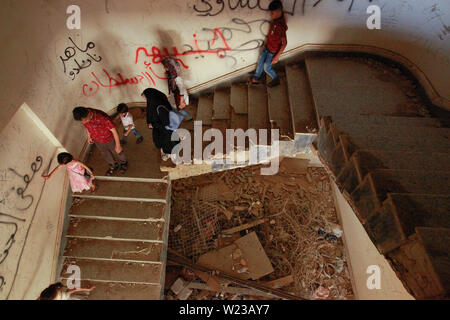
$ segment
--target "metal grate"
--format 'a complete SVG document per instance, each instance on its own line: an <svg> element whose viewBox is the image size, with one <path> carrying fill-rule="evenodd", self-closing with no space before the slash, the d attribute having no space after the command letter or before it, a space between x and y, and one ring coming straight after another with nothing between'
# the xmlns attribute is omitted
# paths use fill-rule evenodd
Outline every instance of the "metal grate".
<svg viewBox="0 0 450 320"><path fill-rule="evenodd" d="M185 208L185 210L177 212L172 212L171 217L171 224L173 227L169 239L169 247L184 256L193 259L195 261L203 254L209 251L216 249L217 245L216 241L221 228L217 218L218 208L210 203L202 201L192 201L191 208ZM180 224L182 228L175 232L175 231Z"/></svg>

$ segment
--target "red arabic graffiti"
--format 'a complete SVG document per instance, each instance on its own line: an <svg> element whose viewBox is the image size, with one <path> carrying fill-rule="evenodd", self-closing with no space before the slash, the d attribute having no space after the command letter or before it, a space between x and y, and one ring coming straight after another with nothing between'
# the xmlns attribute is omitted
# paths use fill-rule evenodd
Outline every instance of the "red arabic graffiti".
<svg viewBox="0 0 450 320"><path fill-rule="evenodd" d="M135 64L138 64L141 51L145 55L146 59L150 57L151 61L144 61L145 66L148 68L152 63L157 64L161 63L163 58L168 56L175 57L185 69L189 68L179 57L191 55L216 54L218 57L223 59L226 55L226 51L231 51L232 49L225 38L221 30L217 28L211 30L213 34L212 40L206 41L207 45L207 49L201 49L198 42L196 34L193 34L195 48L188 44L184 44L183 46L186 50L180 52L176 46L172 46L172 52L169 52L169 48L162 48L162 50L156 46L152 46L150 54L146 47L139 47L136 52ZM220 42L221 46L216 45L216 41Z"/></svg>
<svg viewBox="0 0 450 320"><path fill-rule="evenodd" d="M111 76L107 70L103 69L103 73L107 79L104 81L100 80L98 76L93 72L91 74L94 79L89 83L85 83L82 87L82 91L83 95L87 97L91 97L95 95L101 88L109 88L110 93L113 87L117 87L129 85L136 85L140 84L145 85L144 83L146 80L149 86L156 86L155 80L149 72L142 72L134 77L128 78L124 78L121 73L117 73L116 77ZM149 68L150 72L153 73L153 76L159 79L166 79L166 78L158 76L153 70L152 68Z"/></svg>

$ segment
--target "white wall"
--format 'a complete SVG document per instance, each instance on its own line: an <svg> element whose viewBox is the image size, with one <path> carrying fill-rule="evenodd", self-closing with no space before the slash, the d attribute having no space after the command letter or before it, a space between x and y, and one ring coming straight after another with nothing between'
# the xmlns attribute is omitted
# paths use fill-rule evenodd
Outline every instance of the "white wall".
<svg viewBox="0 0 450 320"><path fill-rule="evenodd" d="M352 280L355 293L355 298L361 300L412 300L414 299L407 291L384 256L379 253L377 249L368 236L364 228L359 221L354 212L339 190L335 183L333 183L333 188L335 199L335 203L339 218L341 224L344 232L343 236L349 270L352 274ZM375 275L373 269L368 269L374 266L378 267L380 284L379 288L369 288L367 285L368 278ZM371 282L372 285L376 283Z"/></svg>
<svg viewBox="0 0 450 320"><path fill-rule="evenodd" d="M40 135L23 114L15 113L25 101L44 124L71 153L78 155L85 141L81 124L73 122L71 110L78 105L95 107L109 111L120 102L141 101L140 92L149 85L166 91L166 82L161 78L163 71L158 59L145 58L142 52L136 64L137 49L144 46L150 54L167 48L171 54L193 50L197 53L178 55L185 65L184 76L191 87L255 63L267 29L268 12L258 9L241 8L231 9L238 1L234 0L220 2L213 0L104 0L5 0L0 2L0 39L2 46L0 53L0 104L2 112L0 119L0 170L14 168L23 174L29 173L30 164L37 155L42 155L46 166L55 154L54 146ZM407 58L421 70L434 88L439 102L450 107L450 58L450 34L443 22L449 23L450 1L446 0L322 0L284 0L286 9L294 14L288 14L288 50L308 44L358 44L384 48ZM26 247L24 230L30 230L27 242L37 245L57 236L46 231L58 217L63 176L47 183L38 208L29 208L26 213L17 211L23 201L9 190L9 182L0 186L0 195L9 192L7 203L0 202L0 212L26 217L20 232L5 262L0 265L0 275L6 279L6 286L11 285L12 274L17 274L13 296L18 298L34 296L51 273L47 268L40 269L41 261L35 257L17 264L19 251L24 247L24 252L40 252L34 247ZM366 28L366 9L369 4L376 4L382 7L382 30L370 30ZM81 30L67 30L66 25L66 9L71 3L81 6ZM30 184L28 190L37 200L44 182L36 177ZM89 58L88 53L100 62L87 62L72 81L70 73L76 67L75 58L80 64ZM36 226L28 227L33 211L42 212ZM248 5L266 8L269 0L250 0ZM119 78L119 72L125 78L135 78L138 84L127 83ZM34 282L35 275L26 268L41 272L41 280ZM66 59L65 52L70 56L75 53L66 63L66 73L61 58ZM213 41L215 27L226 38L225 42L216 31L217 40ZM20 179L15 178L10 182L16 189L20 184ZM9 288L4 285L0 297L4 297ZM56 242L49 241L47 246L54 249ZM40 258L49 260L50 252ZM108 79L103 70L107 71L112 78ZM68 38L73 38L78 50ZM20 273L15 273L18 264Z"/></svg>
<svg viewBox="0 0 450 320"><path fill-rule="evenodd" d="M82 94L82 85L92 85L93 71L105 85L110 85L103 68L114 78L119 72L126 78L138 76L147 71L153 78L157 87L165 88L166 84L145 67L143 58L135 65L136 50L140 47L146 47L150 53L153 46L173 52L172 47L176 46L179 52L185 52L190 46L196 50L193 34L197 35L200 50L206 50L210 41L210 53L184 55L180 57L189 68L185 73L192 86L255 62L259 50L237 51L252 48L264 39L264 35L260 30L261 21L254 20L268 19L268 13L257 8L252 10L245 8L230 9L229 4L234 5L238 0L227 0L220 4L212 0L151 0L110 0L106 1L90 0L18 0L14 1L2 1L0 38L5 47L0 53L0 65L2 72L0 80L0 100L4 114L1 118L0 128L3 128L22 102L28 102L61 141L76 144L64 128L72 126L70 111L76 104L96 106L109 110L121 101L140 100L140 90L154 82L142 78L142 84L100 89L93 97L87 98ZM286 10L291 11L295 3L294 15L288 15L288 50L306 44L359 44L381 47L403 55L414 63L424 72L440 95L446 99L450 99L450 90L447 84L450 80L450 30L446 29L445 22L449 24L450 2L446 0L330 0L323 0L314 7L318 0L284 0ZM74 59L80 61L88 57L80 51L68 62L66 75L61 59L66 48L72 46L70 36L81 49L85 49L88 42L94 42L96 47L87 51L102 57L101 61L80 71L73 82L68 74L75 65ZM66 25L66 7L71 4L80 4L82 16L81 30L67 30ZM366 29L367 7L371 4L382 6L382 30L370 30ZM217 49L228 47L220 38L213 44L213 32L204 29L219 28L228 40L227 44L234 51L227 51L224 59L219 59ZM250 6L259 3L264 9L270 0L249 0ZM160 63L152 63L151 67L159 75L163 75ZM241 23L256 21L247 25L233 23L232 19L242 19ZM198 11L202 11L215 16L200 16ZM268 24L263 24L264 33Z"/></svg>
<svg viewBox="0 0 450 320"><path fill-rule="evenodd" d="M51 282L55 259L56 245L60 237L59 233L61 200L65 191L65 170L56 173L47 183L41 176L50 166L54 167L57 148L48 138L24 110L20 108L3 131L0 147L0 246L0 299L36 299L41 291Z"/></svg>

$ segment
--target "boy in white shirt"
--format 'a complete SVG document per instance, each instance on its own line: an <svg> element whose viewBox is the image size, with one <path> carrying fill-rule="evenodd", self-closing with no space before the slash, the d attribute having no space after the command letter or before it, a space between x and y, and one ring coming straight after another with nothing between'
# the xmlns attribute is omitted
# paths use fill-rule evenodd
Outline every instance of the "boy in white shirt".
<svg viewBox="0 0 450 320"><path fill-rule="evenodd" d="M137 130L135 127L133 118L132 114L128 112L128 108L126 104L122 103L118 105L117 110L118 114L115 118L114 120L116 120L120 117L121 120L124 127L124 129L123 138L121 142L122 144L126 144L128 136L131 131L137 138L136 144L137 143L138 144L142 142L144 138L143 137Z"/></svg>

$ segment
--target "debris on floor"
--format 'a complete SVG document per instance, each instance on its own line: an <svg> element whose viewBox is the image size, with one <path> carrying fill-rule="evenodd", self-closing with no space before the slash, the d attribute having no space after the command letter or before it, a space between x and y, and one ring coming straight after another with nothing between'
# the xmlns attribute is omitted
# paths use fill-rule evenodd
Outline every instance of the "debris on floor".
<svg viewBox="0 0 450 320"><path fill-rule="evenodd" d="M198 264L233 275L238 278L256 280L274 271L270 261L261 245L255 232L252 232L245 236L238 239L231 245L218 250L214 250L199 257Z"/></svg>
<svg viewBox="0 0 450 320"><path fill-rule="evenodd" d="M297 297L307 299L353 299L353 292L349 276L342 237L343 233L337 218L329 176L323 168L307 167L307 162L282 159L279 174L271 176L260 175L260 166L246 167L173 181L171 220L169 239L169 248L195 264L208 266L210 270L215 270L220 287L211 285L197 276L188 287L194 291L188 299L266 299L267 292L254 294L255 287L239 291L239 285L220 280L221 273L269 288L278 289ZM168 264L168 273L174 272L172 283L166 285L166 292L171 295L170 286L180 275L180 270Z"/></svg>

